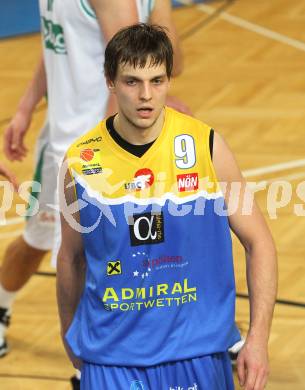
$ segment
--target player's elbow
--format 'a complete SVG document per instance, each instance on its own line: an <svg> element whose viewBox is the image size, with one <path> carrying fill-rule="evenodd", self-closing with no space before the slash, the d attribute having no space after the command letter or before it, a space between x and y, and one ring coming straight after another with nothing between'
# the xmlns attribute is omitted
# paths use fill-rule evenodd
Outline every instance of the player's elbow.
<svg viewBox="0 0 305 390"><path fill-rule="evenodd" d="M65 246L61 245L57 257L57 269L58 269L62 266L70 266L80 268L85 268L85 258L83 252L68 250Z"/></svg>

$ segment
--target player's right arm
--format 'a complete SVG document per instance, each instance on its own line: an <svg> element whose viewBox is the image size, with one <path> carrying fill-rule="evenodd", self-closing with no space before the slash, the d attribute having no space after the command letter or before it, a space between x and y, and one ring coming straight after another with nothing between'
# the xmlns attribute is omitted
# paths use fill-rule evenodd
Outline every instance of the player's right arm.
<svg viewBox="0 0 305 390"><path fill-rule="evenodd" d="M65 348L68 355L75 368L80 368L81 362L74 356L65 339L65 335L72 321L81 297L84 288L85 272L85 259L81 234L73 225L73 221L79 224L79 211L71 210L76 203L74 188L72 184L72 178L67 168L66 159L62 166L60 174L59 195L61 214L61 244L57 260L57 299L61 328L61 332Z"/></svg>
<svg viewBox="0 0 305 390"><path fill-rule="evenodd" d="M16 160L21 161L26 156L27 150L24 144L24 137L30 125L33 113L37 104L46 93L47 91L46 75L43 57L41 55L41 58L34 73L33 77L24 94L20 100L15 114L9 124L4 133L4 153L7 158L12 161Z"/></svg>

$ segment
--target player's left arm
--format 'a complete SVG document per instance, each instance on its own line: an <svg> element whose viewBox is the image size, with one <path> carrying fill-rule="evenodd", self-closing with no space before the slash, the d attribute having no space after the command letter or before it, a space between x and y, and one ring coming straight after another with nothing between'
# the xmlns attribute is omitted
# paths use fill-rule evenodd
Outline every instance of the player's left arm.
<svg viewBox="0 0 305 390"><path fill-rule="evenodd" d="M173 14L171 0L155 0L155 3L149 19L150 23L159 25L166 28L166 31L171 41L173 48L174 55L173 60L173 69L172 76L175 77L181 74L183 70L183 56L177 31L173 18Z"/></svg>
<svg viewBox="0 0 305 390"><path fill-rule="evenodd" d="M172 77L177 77L182 73L183 69L183 55L178 34L177 29L174 22L173 15L172 5L171 0L155 0L153 9L150 16L149 21L150 23L159 25L165 28L168 35L171 41L173 49L173 64ZM166 105L170 106L176 110L189 115L193 115L192 111L186 104L175 96L168 95L166 101Z"/></svg>
<svg viewBox="0 0 305 390"><path fill-rule="evenodd" d="M241 385L247 390L261 390L265 387L268 375L268 342L277 290L277 261L275 245L268 227L258 207L254 201L248 216L243 211L243 204L252 199L249 190L233 155L225 141L215 131L214 143L213 162L219 182L227 183L227 188L223 191L228 209L230 227L245 248L246 258L247 279L250 301L250 325L245 345L239 354L237 362L238 377ZM233 210L234 202L230 201L230 190L233 182L241 183L240 197L232 191L232 197L238 197L238 207Z"/></svg>
<svg viewBox="0 0 305 390"><path fill-rule="evenodd" d="M139 19L138 13L135 0L90 0L91 5L94 10L102 33L106 44L107 44L114 34L118 32L121 28L138 23ZM108 100L107 110L106 117L117 112L117 107L115 98L114 94L110 94Z"/></svg>

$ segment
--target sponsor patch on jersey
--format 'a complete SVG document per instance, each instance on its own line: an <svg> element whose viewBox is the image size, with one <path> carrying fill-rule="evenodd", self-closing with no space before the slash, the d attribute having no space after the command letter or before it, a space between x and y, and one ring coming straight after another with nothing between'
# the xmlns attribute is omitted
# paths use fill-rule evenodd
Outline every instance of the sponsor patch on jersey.
<svg viewBox="0 0 305 390"><path fill-rule="evenodd" d="M199 181L198 177L198 173L188 173L190 174L185 174L177 175L177 179L178 191L180 192L184 192L193 191L198 189Z"/></svg>
<svg viewBox="0 0 305 390"><path fill-rule="evenodd" d="M129 226L130 234L130 238L131 246L136 246L146 244L158 244L164 242L164 219L162 212L158 214L146 213L140 214L136 214L131 218Z"/></svg>
<svg viewBox="0 0 305 390"><path fill-rule="evenodd" d="M83 169L82 172L84 175L91 175L98 174L102 173L102 167L97 167L93 168Z"/></svg>
<svg viewBox="0 0 305 390"><path fill-rule="evenodd" d="M196 382L194 382L192 386L185 387L181 386L173 386L175 387L170 386L169 389L170 390L199 390L199 388Z"/></svg>
<svg viewBox="0 0 305 390"><path fill-rule="evenodd" d="M80 154L80 158L83 160L88 162L92 160L94 157L95 150L91 149L85 149L81 150Z"/></svg>
<svg viewBox="0 0 305 390"><path fill-rule="evenodd" d="M82 142L81 141L78 145L77 143L77 147L80 147L81 146L90 144L94 142L100 142L102 141L102 137L100 135L99 137L93 138L91 138Z"/></svg>
<svg viewBox="0 0 305 390"><path fill-rule="evenodd" d="M122 269L121 262L118 260L114 261L109 261L107 265L107 275L110 276L117 275L121 275L122 273Z"/></svg>
<svg viewBox="0 0 305 390"><path fill-rule="evenodd" d="M87 148L89 149L84 149L80 151L80 158L88 164L82 164L82 173L85 175L92 175L102 173L102 168L100 164L99 159L100 158L99 153L100 149L91 149Z"/></svg>
<svg viewBox="0 0 305 390"><path fill-rule="evenodd" d="M153 184L154 180L154 175L152 171L148 168L144 168L139 170L135 173L134 180L133 178L132 182L127 183L126 182L124 186L127 191L139 191L149 187Z"/></svg>

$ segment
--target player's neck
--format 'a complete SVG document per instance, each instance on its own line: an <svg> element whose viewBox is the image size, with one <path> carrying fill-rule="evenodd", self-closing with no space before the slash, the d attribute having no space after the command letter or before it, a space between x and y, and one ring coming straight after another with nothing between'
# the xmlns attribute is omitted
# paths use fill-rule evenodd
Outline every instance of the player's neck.
<svg viewBox="0 0 305 390"><path fill-rule="evenodd" d="M129 120L125 116L122 112L118 112L114 119L114 127L116 131L123 139L131 144L136 145L143 145L152 142L157 139L161 132L163 127L165 116L165 109L163 108L159 116L153 124L149 128L144 128L138 127Z"/></svg>

